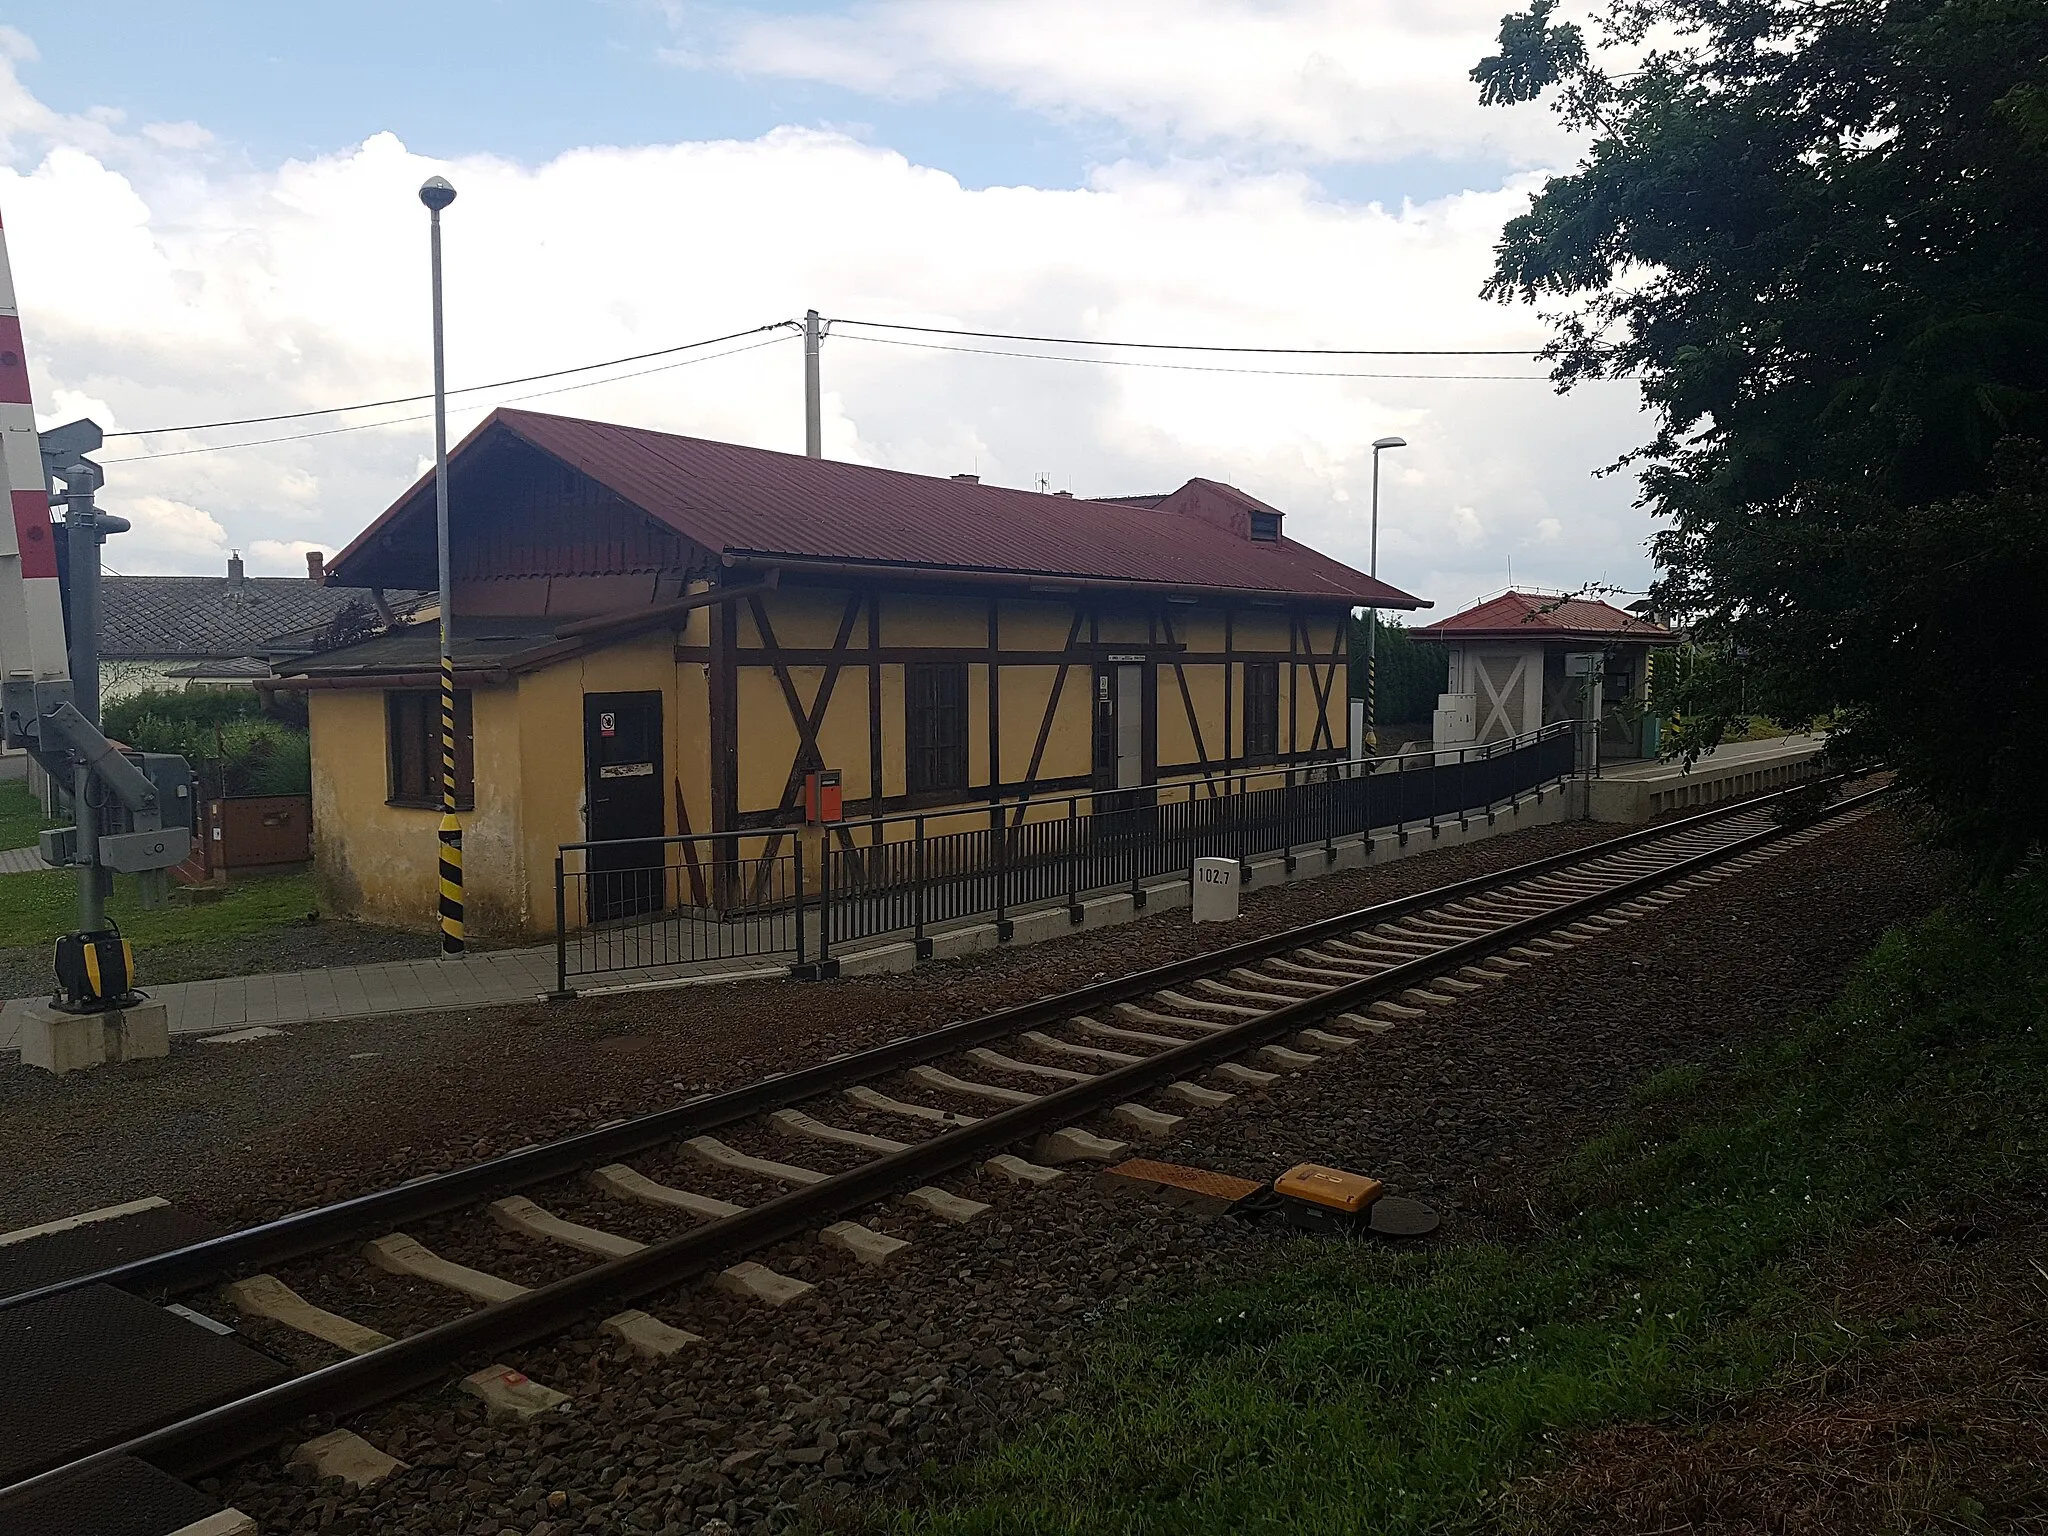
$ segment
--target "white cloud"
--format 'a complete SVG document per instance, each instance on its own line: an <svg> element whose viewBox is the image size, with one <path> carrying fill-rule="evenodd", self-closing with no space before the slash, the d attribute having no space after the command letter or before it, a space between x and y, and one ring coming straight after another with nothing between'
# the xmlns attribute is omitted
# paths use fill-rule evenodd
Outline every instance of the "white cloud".
<svg viewBox="0 0 2048 1536"><path fill-rule="evenodd" d="M318 550L324 557L333 553L333 547L311 541L293 540L256 539L247 551L247 567L250 574L263 575L296 576L305 575L307 568L307 554Z"/></svg>
<svg viewBox="0 0 2048 1536"><path fill-rule="evenodd" d="M950 176L839 135L783 128L758 139L574 151L533 167L480 157L448 165L413 155L392 136L267 171L51 115L0 77L0 106L39 123L31 151L0 167L0 194L44 423L90 413L110 430L253 416L417 393L429 387L425 216L414 195L425 175L445 171L461 192L446 218L450 379L457 384L523 375L778 321L814 305L827 314L1030 332L1255 344L1489 347L1528 344L1542 334L1530 315L1477 300L1499 223L1524 205L1525 182L1392 210L1335 203L1298 174L1247 175L1206 159L1107 167L1081 189L964 189ZM1590 475L1642 435L1633 392L1611 386L1561 399L1544 383L1291 378L1029 361L876 344L843 327L825 345L826 449L832 456L1029 487L1040 473L1083 496L1170 489L1196 473L1230 481L1289 510L1289 531L1363 567L1368 556L1371 439L1397 431L1413 444L1382 466L1380 573L1446 607L1498 584L1508 548L1555 586L1604 577L1642 586L1644 526L1625 479ZM229 452L179 455L202 444L327 429L332 419L108 442L106 503L138 524L108 550L116 569L216 571L231 544L289 570L309 545L338 549L416 476L432 445L426 420ZM799 351L780 341L752 353L533 400L532 406L796 451L801 448ZM1372 374L1533 371L1518 359L1380 359L1335 366ZM460 401L451 428L464 432L491 400Z"/></svg>
<svg viewBox="0 0 2048 1536"><path fill-rule="evenodd" d="M164 496L147 494L101 499L102 504L130 519L132 531L114 537L106 546L104 559L109 568L130 574L166 571L208 573L224 570L229 547L227 533L216 518L196 506Z"/></svg>
<svg viewBox="0 0 2048 1536"><path fill-rule="evenodd" d="M960 88L998 92L1027 108L1062 116L1107 118L1147 137L1203 146L1266 145L1334 160L1387 161L1419 154L1478 156L1519 165L1535 165L1560 152L1565 141L1544 107L1481 108L1468 72L1494 46L1503 0L1077 0L855 0L837 14L766 15L727 7L679 11L677 62L830 84L896 98L929 98Z"/></svg>

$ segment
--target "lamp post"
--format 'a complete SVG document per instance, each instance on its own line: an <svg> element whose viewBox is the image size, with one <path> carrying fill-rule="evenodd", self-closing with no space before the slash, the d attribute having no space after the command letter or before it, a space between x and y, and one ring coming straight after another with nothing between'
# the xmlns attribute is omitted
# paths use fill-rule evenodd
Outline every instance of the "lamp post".
<svg viewBox="0 0 2048 1536"><path fill-rule="evenodd" d="M1377 580L1377 542L1379 510L1380 456L1383 451L1407 447L1406 439L1398 436L1389 436L1375 440L1372 445L1373 455L1369 561L1369 575ZM1367 746L1377 749L1376 687L1377 607L1368 609L1368 658L1365 721L1365 737Z"/></svg>
<svg viewBox="0 0 2048 1536"><path fill-rule="evenodd" d="M463 886L460 825L456 817L456 733L449 533L449 513L441 242L441 212L455 201L456 191L446 179L435 175L422 184L417 195L429 211L436 465L436 530L438 567L442 788L442 815L439 831L439 920L443 956L461 955L464 950Z"/></svg>

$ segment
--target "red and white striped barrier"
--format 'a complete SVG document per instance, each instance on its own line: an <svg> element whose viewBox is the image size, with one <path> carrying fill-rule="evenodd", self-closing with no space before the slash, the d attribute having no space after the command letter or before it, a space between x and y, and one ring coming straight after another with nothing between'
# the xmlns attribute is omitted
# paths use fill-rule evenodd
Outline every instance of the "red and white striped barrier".
<svg viewBox="0 0 2048 1536"><path fill-rule="evenodd" d="M63 682L69 678L56 549L56 539L36 429L20 318L3 229L0 225L0 460L9 493L11 517L0 523L0 678L12 682Z"/></svg>

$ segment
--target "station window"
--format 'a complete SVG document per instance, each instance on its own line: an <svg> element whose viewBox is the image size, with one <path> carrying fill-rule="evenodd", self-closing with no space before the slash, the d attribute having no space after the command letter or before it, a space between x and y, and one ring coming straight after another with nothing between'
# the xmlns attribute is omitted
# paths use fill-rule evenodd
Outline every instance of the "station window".
<svg viewBox="0 0 2048 1536"><path fill-rule="evenodd" d="M1277 513L1254 511L1249 513L1249 535L1252 540L1264 542L1279 542L1281 534L1281 515Z"/></svg>
<svg viewBox="0 0 2048 1536"><path fill-rule="evenodd" d="M1249 662L1244 668L1244 757L1250 761L1272 760L1278 753L1279 714L1278 662Z"/></svg>
<svg viewBox="0 0 2048 1536"><path fill-rule="evenodd" d="M389 804L437 810L442 804L439 692L434 690L386 691ZM471 691L459 689L455 695L456 755L456 799L458 809L473 809L473 744Z"/></svg>
<svg viewBox="0 0 2048 1536"><path fill-rule="evenodd" d="M910 794L965 790L968 785L968 706L967 667L963 664L921 664L905 666L906 744L906 790Z"/></svg>

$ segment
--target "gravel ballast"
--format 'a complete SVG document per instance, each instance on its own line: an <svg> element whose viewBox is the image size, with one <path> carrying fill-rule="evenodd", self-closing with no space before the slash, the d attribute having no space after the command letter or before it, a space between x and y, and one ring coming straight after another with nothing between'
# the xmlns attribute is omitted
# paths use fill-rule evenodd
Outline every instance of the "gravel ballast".
<svg viewBox="0 0 2048 1536"><path fill-rule="evenodd" d="M54 1078L0 1054L0 1230L157 1193L227 1225L241 1225L452 1168L507 1150L980 1013L1613 837L1618 829L1581 823L1538 827L1369 868L1247 893L1238 922L1194 927L1183 910L1020 948L993 950L904 973L817 983L761 981L293 1026L283 1036L231 1046L179 1038L169 1060L118 1065Z"/></svg>
<svg viewBox="0 0 2048 1536"><path fill-rule="evenodd" d="M475 1403L451 1391L426 1393L360 1417L351 1426L412 1468L368 1492L310 1484L272 1457L238 1467L215 1486L268 1531L499 1532L554 1536L573 1531L774 1530L801 1506L820 1518L872 1492L904 1495L925 1463L946 1463L1064 1402L1092 1321L1163 1283L1176 1288L1284 1257L1285 1241L1263 1230L1146 1201L1076 1172L1029 1194L976 1172L941 1182L995 1208L960 1228L894 1204L862 1219L913 1244L878 1271L806 1239L757 1257L818 1289L772 1312L700 1286L646 1300L647 1311L706 1340L667 1362L638 1362L587 1327L504 1361L574 1398L572 1410L512 1428L485 1425ZM1176 1136L1143 1152L1260 1179L1304 1158L1368 1171L1445 1212L1441 1241L1518 1234L1545 1170L1624 1108L1631 1084L1671 1062L1707 1060L1824 996L1885 926L1926 912L1942 895L1946 865L1914 847L1893 815L1878 813L1574 949L1223 1107L1191 1114ZM325 1260L286 1277L367 1323L413 1327L454 1314L461 1306L349 1261ZM517 1279L552 1278L576 1262L466 1214L414 1231L435 1249ZM803 993L839 1002L885 992L908 1015L936 984L930 972ZM625 1209L563 1188L534 1194L548 1208L632 1233ZM723 1138L760 1154L831 1168L827 1152L748 1128ZM748 1200L767 1191L691 1164L688 1187ZM1144 941L1143 923L1070 941L1075 946ZM624 1111L583 1105L586 1121ZM1422 885L1456 878L1441 865Z"/></svg>

